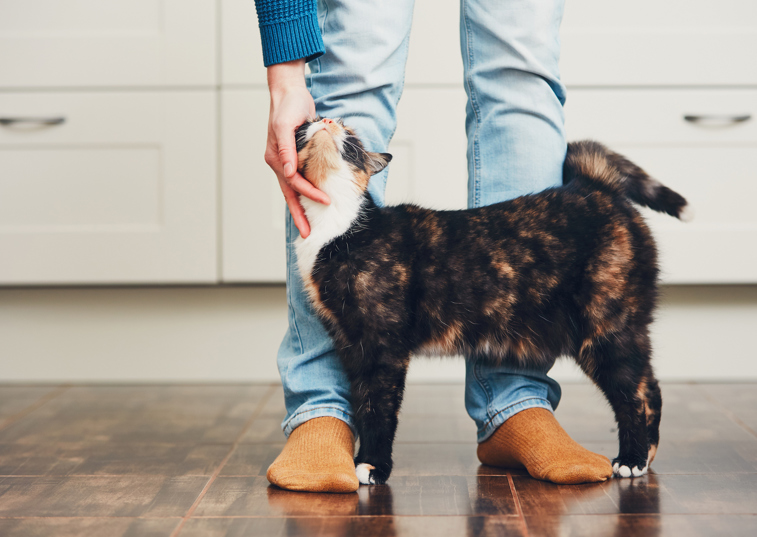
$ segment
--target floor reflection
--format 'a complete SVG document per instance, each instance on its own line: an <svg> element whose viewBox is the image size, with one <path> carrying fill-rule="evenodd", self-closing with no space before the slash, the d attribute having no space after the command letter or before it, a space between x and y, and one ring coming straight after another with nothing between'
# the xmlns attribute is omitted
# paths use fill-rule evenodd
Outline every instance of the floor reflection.
<svg viewBox="0 0 757 537"><path fill-rule="evenodd" d="M562 486L533 479L527 475L514 473L512 480L516 494L511 494L508 476L488 476L486 470L479 470L479 475L470 479L466 494L470 501L451 509L447 498L443 502L447 515L456 514L466 516L448 518L449 523L435 529L435 533L441 535L520 535L532 531L552 535L588 535L619 536L628 534L630 524L643 523L644 536L655 537L661 535L660 523L657 517L639 519L622 516L630 514L656 514L660 512L660 486L655 474L633 479L614 479L604 483ZM416 492L410 496L403 494L396 498L391 486L362 486L356 494L303 493L287 491L271 486L266 489L271 516L287 517L283 534L292 537L315 535L349 536L366 530L366 517L370 517L370 532L392 537L418 534L417 516L444 514L428 512L424 507L433 509L433 501L421 497L436 497L439 490L423 486L429 478L419 477ZM400 477L398 485L407 486ZM587 517L581 515L605 515Z"/></svg>
<svg viewBox="0 0 757 537"><path fill-rule="evenodd" d="M377 486L361 486L357 493L342 494L295 492L281 489L272 485L267 488L268 507L279 516L290 517L285 522L284 535L291 537L299 537L313 535L327 535L337 537L348 537L356 534L356 527L360 522L357 516L381 516L394 514L393 497L391 487L387 485ZM397 535L394 520L388 517L374 519L375 530L382 536L393 537Z"/></svg>

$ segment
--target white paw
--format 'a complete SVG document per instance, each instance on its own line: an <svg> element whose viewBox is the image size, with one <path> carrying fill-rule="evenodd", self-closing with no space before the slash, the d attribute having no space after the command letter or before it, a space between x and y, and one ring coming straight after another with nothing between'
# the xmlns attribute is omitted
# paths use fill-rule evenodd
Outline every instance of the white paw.
<svg viewBox="0 0 757 537"><path fill-rule="evenodd" d="M613 467L613 471L615 475L623 478L634 477L640 477L646 474L649 466L644 466L643 468L635 467L631 468L625 465L620 465L616 462Z"/></svg>
<svg viewBox="0 0 757 537"><path fill-rule="evenodd" d="M631 469L627 466L624 465L619 467L619 469L617 473L620 477L624 477L626 478L631 476L632 474Z"/></svg>
<svg viewBox="0 0 757 537"><path fill-rule="evenodd" d="M366 463L361 463L356 467L355 471L359 481L362 484L375 484L374 480L370 476L370 471L374 469L375 467Z"/></svg>
<svg viewBox="0 0 757 537"><path fill-rule="evenodd" d="M639 469L638 467L634 467L632 470L632 475L635 477L639 477L645 475L647 472L647 466L642 467L644 468Z"/></svg>

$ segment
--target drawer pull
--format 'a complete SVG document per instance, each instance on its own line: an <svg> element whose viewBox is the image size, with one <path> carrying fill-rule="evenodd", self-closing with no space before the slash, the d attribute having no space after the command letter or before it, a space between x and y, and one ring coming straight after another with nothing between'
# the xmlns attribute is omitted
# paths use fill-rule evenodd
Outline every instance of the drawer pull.
<svg viewBox="0 0 757 537"><path fill-rule="evenodd" d="M743 115L735 115L731 116L727 115L685 115L684 120L691 123L709 123L732 124L744 122L750 120L752 116L748 113Z"/></svg>
<svg viewBox="0 0 757 537"><path fill-rule="evenodd" d="M8 126L16 124L32 124L52 126L55 125L60 125L66 121L66 117L0 117L0 125Z"/></svg>

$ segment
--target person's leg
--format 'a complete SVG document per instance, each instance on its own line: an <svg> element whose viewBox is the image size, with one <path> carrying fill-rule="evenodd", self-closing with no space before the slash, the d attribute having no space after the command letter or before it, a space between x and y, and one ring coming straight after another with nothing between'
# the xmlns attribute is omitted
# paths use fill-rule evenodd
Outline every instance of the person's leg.
<svg viewBox="0 0 757 537"><path fill-rule="evenodd" d="M287 414L282 425L288 440L284 450L267 472L269 480L285 489L344 492L356 490L358 485L353 462L353 428L349 384L327 333L313 312L299 276L293 244L298 232L287 212L287 293L289 312L289 328L278 352L278 365L284 389ZM414 0L390 0L383 2L364 0L320 0L318 6L319 21L326 50L325 54L311 63L307 82L319 115L331 118L341 118L358 133L367 150L385 152L396 127L396 109L402 90ZM377 204L383 204L386 176L385 171L372 177L369 189Z"/></svg>
<svg viewBox="0 0 757 537"><path fill-rule="evenodd" d="M559 46L558 32L565 0L461 0L461 47L465 71L465 85L468 96L466 127L468 137L469 207L479 207L560 185L566 148L562 107L565 91L558 74ZM525 466L534 477L562 483L604 480L611 475L609 461L580 447L563 431L551 413L560 401L560 386L546 375L552 364L537 371L490 366L479 362L469 361L466 366L466 409L478 425L479 457L483 463L504 466Z"/></svg>

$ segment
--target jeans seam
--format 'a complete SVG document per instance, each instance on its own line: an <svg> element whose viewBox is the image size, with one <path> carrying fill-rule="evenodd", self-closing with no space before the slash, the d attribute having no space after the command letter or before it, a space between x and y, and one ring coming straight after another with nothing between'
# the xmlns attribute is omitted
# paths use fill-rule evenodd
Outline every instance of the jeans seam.
<svg viewBox="0 0 757 537"><path fill-rule="evenodd" d="M471 106L475 119L475 126L473 136L473 181L474 195L473 204L477 208L480 204L480 154L478 136L480 121L480 112L477 101L473 84L471 71L475 63L473 55L472 36L468 14L468 0L462 0L463 4L463 14L465 26L468 67L468 73L465 77L465 83L468 89Z"/></svg>
<svg viewBox="0 0 757 537"><path fill-rule="evenodd" d="M292 268L297 264L293 262L293 257L292 253L295 245L293 243L289 245L288 252L288 257L287 261L288 265L290 284L287 288L287 298L289 310L291 314L291 324L296 335L299 346L299 353L304 354L304 346L297 322L295 310L292 299L292 287L291 283L294 283L294 279L300 276ZM291 214L288 214L287 223L287 239L288 241L292 231L291 227L293 223Z"/></svg>
<svg viewBox="0 0 757 537"><path fill-rule="evenodd" d="M480 374L480 364L477 360L473 365L473 370L474 378L478 383L481 387L483 391L486 396L486 412L488 416L493 410L492 406L494 398L489 384Z"/></svg>
<svg viewBox="0 0 757 537"><path fill-rule="evenodd" d="M484 424L483 429L486 430L492 423L497 416L518 405L532 400L540 400L544 402L551 407L551 403L543 397L532 396L518 401L507 406L499 411L495 414Z"/></svg>

